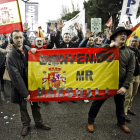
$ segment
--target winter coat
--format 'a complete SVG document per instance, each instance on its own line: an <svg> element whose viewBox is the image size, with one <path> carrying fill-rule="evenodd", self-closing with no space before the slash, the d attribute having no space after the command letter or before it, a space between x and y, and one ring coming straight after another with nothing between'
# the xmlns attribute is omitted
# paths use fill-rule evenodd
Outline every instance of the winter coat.
<svg viewBox="0 0 140 140"><path fill-rule="evenodd" d="M14 85L14 86L11 92L11 101L14 103L22 104L24 105L26 101L24 99L25 97L26 99L29 94L27 84L28 86L27 80L24 79L27 79L28 73L27 67L24 60L22 59L21 54L23 53L19 53L19 50L18 50L13 46L11 51L9 52L6 62L7 69L10 77ZM24 50L24 52L28 63L27 55L28 57L28 52L30 49L30 47L25 45Z"/></svg>
<svg viewBox="0 0 140 140"><path fill-rule="evenodd" d="M83 39L83 32L82 31L78 32L78 36L79 38L75 41L71 41L69 42L69 46L67 47L66 43L62 40L61 33L60 31L57 31L56 37L56 41L55 44L56 42L56 47L59 48L78 48L78 47L80 43Z"/></svg>

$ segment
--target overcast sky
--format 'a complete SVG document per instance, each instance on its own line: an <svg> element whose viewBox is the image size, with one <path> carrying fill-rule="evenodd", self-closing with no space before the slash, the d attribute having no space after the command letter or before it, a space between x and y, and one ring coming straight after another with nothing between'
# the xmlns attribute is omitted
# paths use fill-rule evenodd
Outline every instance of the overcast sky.
<svg viewBox="0 0 140 140"><path fill-rule="evenodd" d="M60 18L61 10L62 5L67 6L70 10L71 11L72 9L71 0L30 0L27 2L38 2L39 4L39 18L38 25L41 26L46 30L46 22L49 20L56 20ZM19 2L20 9L22 18L23 23L25 20L25 5L23 1L22 0L18 0ZM76 6L78 3L81 11L83 8L83 4L84 0L77 0L73 0L73 2ZM86 1L88 0L85 0Z"/></svg>

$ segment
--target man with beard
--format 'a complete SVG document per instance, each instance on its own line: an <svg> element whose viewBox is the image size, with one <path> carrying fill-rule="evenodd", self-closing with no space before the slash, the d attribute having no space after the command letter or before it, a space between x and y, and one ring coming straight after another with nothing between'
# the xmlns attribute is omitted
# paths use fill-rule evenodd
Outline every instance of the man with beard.
<svg viewBox="0 0 140 140"><path fill-rule="evenodd" d="M31 43L31 48L36 48L34 49L33 49L33 53L37 52L36 51L36 50L51 49L54 47L55 37L54 31L55 29L55 23L51 23L50 27L49 25L48 27L50 31L50 38L49 42L47 42L44 46L43 43L43 39L41 37L37 37L35 41L35 45L32 45Z"/></svg>
<svg viewBox="0 0 140 140"><path fill-rule="evenodd" d="M31 51L34 55L36 53L36 49L37 50L52 49L54 47L55 37L54 33L53 33L55 29L55 23L51 23L51 26L48 26L49 30L50 28L50 34L51 38L50 36L50 41L44 45L43 44L43 39L41 37L37 37L35 41L35 46L33 45L30 46L32 47ZM50 103L47 101L42 102L45 103L47 105Z"/></svg>
<svg viewBox="0 0 140 140"><path fill-rule="evenodd" d="M135 62L134 53L127 47L125 43L127 38L132 32L131 30L127 30L123 27L120 27L116 29L110 38L112 40L116 40L110 44L110 47L117 46L119 47L119 89L114 97L114 99L116 106L117 125L125 132L128 133L130 133L130 129L125 125L125 120L124 107L125 93L127 89L129 89L130 84L132 81L134 71L135 67ZM94 131L94 127L93 125L96 117L101 107L106 100L107 99L101 99L99 100L94 100L92 104L88 114L88 123L87 128L90 133L93 133Z"/></svg>

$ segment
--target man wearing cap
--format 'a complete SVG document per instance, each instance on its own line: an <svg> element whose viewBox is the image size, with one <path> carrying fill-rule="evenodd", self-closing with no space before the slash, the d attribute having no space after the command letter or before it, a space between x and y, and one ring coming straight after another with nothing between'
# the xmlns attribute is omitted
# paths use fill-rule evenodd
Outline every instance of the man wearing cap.
<svg viewBox="0 0 140 140"><path fill-rule="evenodd" d="M130 84L132 81L135 65L135 63L134 52L129 49L126 45L125 43L127 38L132 32L131 30L127 30L123 27L120 27L116 29L110 38L110 39L115 41L110 44L110 47L119 47L119 89L114 97L114 99L116 106L117 125L125 132L128 133L130 133L130 129L125 125L125 120L124 107L125 93L127 89L129 89ZM92 133L94 132L94 128L93 124L101 106L107 100L105 99L102 99L98 100L94 100L92 104L88 114L88 123L87 127L88 131Z"/></svg>

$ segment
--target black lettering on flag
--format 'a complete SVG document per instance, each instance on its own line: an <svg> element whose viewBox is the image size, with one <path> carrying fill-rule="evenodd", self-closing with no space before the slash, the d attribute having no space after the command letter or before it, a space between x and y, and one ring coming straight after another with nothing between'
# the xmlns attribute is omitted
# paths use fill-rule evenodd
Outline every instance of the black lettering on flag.
<svg viewBox="0 0 140 140"><path fill-rule="evenodd" d="M73 91L72 93L73 89L70 87L69 86L66 90L67 93L65 93L65 96L70 97L74 96L73 95Z"/></svg>
<svg viewBox="0 0 140 140"><path fill-rule="evenodd" d="M86 64L87 64L89 60L90 64L93 64L93 55L92 53L90 58L89 54L86 54Z"/></svg>
<svg viewBox="0 0 140 140"><path fill-rule="evenodd" d="M63 88L62 87L58 87L56 91L56 98L57 96L58 98L60 93L60 97L64 97L63 96L62 92L63 94Z"/></svg>
<svg viewBox="0 0 140 140"><path fill-rule="evenodd" d="M83 89L82 87L80 91L78 91L78 88L76 88L76 94L75 98L78 98L78 95L80 95L80 98L83 98Z"/></svg>
<svg viewBox="0 0 140 140"><path fill-rule="evenodd" d="M48 64L51 65L51 55L48 55Z"/></svg>
<svg viewBox="0 0 140 140"><path fill-rule="evenodd" d="M108 62L112 62L114 59L114 54L111 52L107 54L106 57L106 61Z"/></svg>
<svg viewBox="0 0 140 140"><path fill-rule="evenodd" d="M42 91L41 88L38 88L37 93L37 97L45 97L45 87L42 87Z"/></svg>
<svg viewBox="0 0 140 140"><path fill-rule="evenodd" d="M92 93L91 88L88 88L86 93L85 98L89 97L92 98L93 97Z"/></svg>
<svg viewBox="0 0 140 140"><path fill-rule="evenodd" d="M95 97L102 97L102 95L99 95L99 91L97 87L95 90Z"/></svg>
<svg viewBox="0 0 140 140"><path fill-rule="evenodd" d="M63 64L63 61L66 65L67 63L67 54L65 54L65 59L64 57L61 53L60 56L60 64Z"/></svg>
<svg viewBox="0 0 140 140"><path fill-rule="evenodd" d="M59 55L52 55L52 65L58 65L59 64L58 60L59 62L59 57L58 59ZM56 61L57 61L57 62L56 63Z"/></svg>
<svg viewBox="0 0 140 140"><path fill-rule="evenodd" d="M93 72L90 70L86 70L85 73L85 79L87 82L89 77L90 81L93 81L92 74L93 76Z"/></svg>
<svg viewBox="0 0 140 140"><path fill-rule="evenodd" d="M97 59L97 54L95 52L95 56L94 63L96 63Z"/></svg>
<svg viewBox="0 0 140 140"><path fill-rule="evenodd" d="M47 57L46 55L40 55L40 65L46 65L47 63L47 59L46 61Z"/></svg>
<svg viewBox="0 0 140 140"><path fill-rule="evenodd" d="M107 87L105 90L105 97L111 97L111 95L108 95L109 91L109 89Z"/></svg>
<svg viewBox="0 0 140 140"><path fill-rule="evenodd" d="M80 71L77 71L76 77L76 81L81 81L81 78L83 82L84 80L84 71L81 71L81 74Z"/></svg>
<svg viewBox="0 0 140 140"><path fill-rule="evenodd" d="M50 97L48 96L54 97L54 95L52 87L49 87L49 89L47 93L46 97Z"/></svg>
<svg viewBox="0 0 140 140"><path fill-rule="evenodd" d="M78 54L77 59L77 64L84 64L84 61L80 61L85 59L84 58L85 54ZM83 56L83 57L82 58L82 56Z"/></svg>
<svg viewBox="0 0 140 140"><path fill-rule="evenodd" d="M72 57L70 53L69 55L70 63L73 64L74 64L76 56L76 55L75 53L72 60Z"/></svg>
<svg viewBox="0 0 140 140"><path fill-rule="evenodd" d="M105 59L105 54L103 53L98 53L98 59L97 63L100 63L104 61Z"/></svg>

